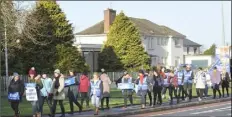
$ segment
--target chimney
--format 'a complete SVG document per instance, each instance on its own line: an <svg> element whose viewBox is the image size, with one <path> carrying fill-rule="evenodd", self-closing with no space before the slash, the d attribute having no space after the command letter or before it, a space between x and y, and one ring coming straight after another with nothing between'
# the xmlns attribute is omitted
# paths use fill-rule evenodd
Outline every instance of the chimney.
<svg viewBox="0 0 232 117"><path fill-rule="evenodd" d="M110 26L113 22L116 16L116 11L112 9L107 8L109 9L104 10L104 33L108 33L110 28Z"/></svg>

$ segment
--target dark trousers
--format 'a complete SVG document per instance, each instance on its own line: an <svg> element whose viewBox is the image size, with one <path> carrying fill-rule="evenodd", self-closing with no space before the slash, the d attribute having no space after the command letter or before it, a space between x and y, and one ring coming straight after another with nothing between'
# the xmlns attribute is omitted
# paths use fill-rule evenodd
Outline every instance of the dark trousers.
<svg viewBox="0 0 232 117"><path fill-rule="evenodd" d="M83 104L84 100L86 101L86 105L88 108L89 104L89 99L88 92L83 92L79 93L81 94L81 105L83 108Z"/></svg>
<svg viewBox="0 0 232 117"><path fill-rule="evenodd" d="M40 107L41 117L43 113L43 107L45 100L50 110L50 113L52 113L52 100L49 100L48 97L41 96L40 99Z"/></svg>
<svg viewBox="0 0 232 117"><path fill-rule="evenodd" d="M11 107L13 110L15 114L15 115L19 114L19 109L18 108L19 106L19 102L11 102Z"/></svg>
<svg viewBox="0 0 232 117"><path fill-rule="evenodd" d="M184 92L183 85L178 85L177 96L178 94L178 100L177 98L178 102L181 97L183 101L184 99Z"/></svg>
<svg viewBox="0 0 232 117"><path fill-rule="evenodd" d="M74 110L73 103L75 103L78 107L80 112L81 110L82 112L82 108L80 104L77 100L77 95L73 95L75 94L71 91L68 91L68 95L70 107L71 112L72 114Z"/></svg>
<svg viewBox="0 0 232 117"><path fill-rule="evenodd" d="M122 96L124 97L124 107L127 107L127 100L129 97L130 104L133 105L133 100L132 95L126 95Z"/></svg>
<svg viewBox="0 0 232 117"><path fill-rule="evenodd" d="M226 89L227 95L228 97L229 95L228 89L229 87L224 84L222 84L222 94L224 98L224 89Z"/></svg>
<svg viewBox="0 0 232 117"><path fill-rule="evenodd" d="M219 84L215 84L213 87L213 97L215 100L216 96L216 95L217 90L219 94L219 98L221 98L221 93L219 88Z"/></svg>
<svg viewBox="0 0 232 117"><path fill-rule="evenodd" d="M153 105L157 104L156 103L156 99L158 95L159 104L161 105L162 103L162 99L161 95L162 87L160 86L154 86L153 89L153 96L154 94L153 99Z"/></svg>
<svg viewBox="0 0 232 117"><path fill-rule="evenodd" d="M52 113L53 117L55 115L57 103L58 101L59 103L62 114L62 116L65 116L65 109L63 104L63 100L53 100Z"/></svg>
<svg viewBox="0 0 232 117"><path fill-rule="evenodd" d="M149 103L151 107L152 104L152 96L151 91L147 90L147 93L149 98ZM147 95L145 95L145 101L147 96ZM146 101L145 104L146 106Z"/></svg>
<svg viewBox="0 0 232 117"><path fill-rule="evenodd" d="M196 90L197 92L197 96L201 98L202 100L203 94L205 89L201 89L197 88Z"/></svg>
<svg viewBox="0 0 232 117"><path fill-rule="evenodd" d="M192 97L192 83L184 83L184 93L186 97L189 97L189 101L191 101Z"/></svg>
<svg viewBox="0 0 232 117"><path fill-rule="evenodd" d="M173 102L173 92L175 96L178 100L178 98L177 93L178 88L171 85L169 87L169 95L171 100L170 104L174 103ZM180 101L178 101L178 102L179 102Z"/></svg>
<svg viewBox="0 0 232 117"><path fill-rule="evenodd" d="M204 94L205 97L208 97L208 85L205 85Z"/></svg>
<svg viewBox="0 0 232 117"><path fill-rule="evenodd" d="M106 100L106 108L110 109L109 108L109 97L103 97L101 100L101 107L103 110L104 100L105 98Z"/></svg>

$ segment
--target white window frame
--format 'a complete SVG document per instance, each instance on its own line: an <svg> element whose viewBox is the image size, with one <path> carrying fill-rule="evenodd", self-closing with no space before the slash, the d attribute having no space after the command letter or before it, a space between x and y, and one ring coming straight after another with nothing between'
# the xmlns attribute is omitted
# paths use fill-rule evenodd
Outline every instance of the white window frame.
<svg viewBox="0 0 232 117"><path fill-rule="evenodd" d="M175 46L181 47L179 46L181 46L180 41L180 39L179 38L175 38L174 41Z"/></svg>
<svg viewBox="0 0 232 117"><path fill-rule="evenodd" d="M160 45L160 37L157 37L157 45Z"/></svg>

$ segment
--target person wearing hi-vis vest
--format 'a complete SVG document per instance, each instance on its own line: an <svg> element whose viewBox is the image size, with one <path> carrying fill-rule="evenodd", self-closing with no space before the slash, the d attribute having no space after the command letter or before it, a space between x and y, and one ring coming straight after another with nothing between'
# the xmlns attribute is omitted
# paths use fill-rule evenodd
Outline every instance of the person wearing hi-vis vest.
<svg viewBox="0 0 232 117"><path fill-rule="evenodd" d="M187 101L191 101L192 97L192 85L194 77L193 71L191 70L191 66L190 65L186 65L186 70L184 70L182 79L182 83L185 85L183 85L184 91L186 98L185 100Z"/></svg>
<svg viewBox="0 0 232 117"><path fill-rule="evenodd" d="M10 83L8 89L8 99L11 104L11 108L13 109L15 115L13 116L15 117L19 117L20 112L19 109L19 103L21 102L24 91L24 85L22 80L20 80L19 75L19 74L15 72L14 74L13 72L13 78Z"/></svg>
<svg viewBox="0 0 232 117"><path fill-rule="evenodd" d="M219 94L219 98L221 98L221 93L219 87L221 80L221 74L219 70L218 72L216 65L213 70L210 74L211 81L212 85L211 87L213 88L213 99L217 98L216 97L216 92L217 90Z"/></svg>
<svg viewBox="0 0 232 117"><path fill-rule="evenodd" d="M37 98L37 100L32 100L34 101L28 100L29 101L30 101L32 105L32 111L33 117L40 117L41 115L40 102L41 104L40 99L41 95L40 91L43 87L43 85L40 78L41 78L41 75L37 75L35 78L34 74L30 74L29 80L29 84L34 84L34 87L36 91L36 94L34 98ZM28 85L26 83L26 90L30 90ZM26 95L27 97L27 92Z"/></svg>
<svg viewBox="0 0 232 117"><path fill-rule="evenodd" d="M90 90L91 101L95 108L95 112L94 115L98 115L100 103L100 101L102 97L103 88L103 84L99 77L98 73L96 72L94 72L93 75L93 79L90 81L91 91Z"/></svg>
<svg viewBox="0 0 232 117"><path fill-rule="evenodd" d="M162 90L162 97L163 99L167 98L165 97L167 89L169 90L169 87L170 83L168 82L169 72L171 70L166 69L165 67L161 67L161 77L162 77L164 82ZM170 97L170 96L169 95L169 97Z"/></svg>
<svg viewBox="0 0 232 117"><path fill-rule="evenodd" d="M59 69L56 69L54 72L54 77L52 85L51 91L53 94L53 100L52 113L52 117L55 117L56 107L58 101L60 106L61 112L61 116L59 117L65 117L65 109L63 104L63 100L65 100L64 86L65 84L64 79L64 75L62 74L61 73Z"/></svg>
<svg viewBox="0 0 232 117"><path fill-rule="evenodd" d="M132 96L133 92L133 89L122 89L122 94L124 98L124 108L127 108L127 100L129 97L130 104L133 105L133 100ZM130 73L124 72L125 75L123 77L121 83L127 84L128 85L132 84L132 77L128 74Z"/></svg>
<svg viewBox="0 0 232 117"><path fill-rule="evenodd" d="M148 84L150 83L149 79L144 75L144 71L143 70L139 70L138 75L138 77L135 82L138 86L138 88L137 86L138 90L137 95L140 96L141 102L141 109L145 109L145 100L146 102L145 97L147 93L148 88Z"/></svg>
<svg viewBox="0 0 232 117"><path fill-rule="evenodd" d="M68 114L73 114L74 110L74 108L73 103L77 105L76 106L79 108L79 112L83 111L82 110L82 106L81 105L77 100L78 92L78 88L79 82L76 77L74 73L74 70L69 70L69 75L66 79L65 77L65 87L68 91L67 90L68 95L67 95L69 100L70 110L71 112Z"/></svg>
<svg viewBox="0 0 232 117"><path fill-rule="evenodd" d="M177 89L178 101L181 97L182 99L183 101L184 99L184 93L183 89L184 91L183 87L182 78L183 74L183 70L179 69L176 73L178 80L178 91Z"/></svg>

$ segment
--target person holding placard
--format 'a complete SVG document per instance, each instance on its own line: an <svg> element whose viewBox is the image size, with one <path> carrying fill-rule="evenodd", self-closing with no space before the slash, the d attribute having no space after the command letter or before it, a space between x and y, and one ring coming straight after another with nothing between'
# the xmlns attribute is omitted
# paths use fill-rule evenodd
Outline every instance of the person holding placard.
<svg viewBox="0 0 232 117"><path fill-rule="evenodd" d="M90 82L91 90L90 94L91 98L91 101L95 108L95 112L94 115L98 115L99 109L100 101L103 95L103 84L99 77L98 73L96 72L93 73L93 78Z"/></svg>
<svg viewBox="0 0 232 117"><path fill-rule="evenodd" d="M32 73L31 75L30 73L29 82L30 83L26 83L25 89L26 87L26 96L27 100L31 102L32 106L32 111L33 117L40 117L41 115L40 102L41 104L40 99L41 95L40 91L43 87L43 85L40 79L41 77L41 75L37 75L35 78L34 73Z"/></svg>
<svg viewBox="0 0 232 117"><path fill-rule="evenodd" d="M133 89L125 88L122 89L122 94L124 98L124 108L127 108L127 99L128 97L130 102L132 106L133 104L133 98L132 97L133 93ZM125 72L124 74L125 74L122 79L121 83L125 85L132 85L132 77L128 74L130 73ZM128 87L130 86L125 86Z"/></svg>
<svg viewBox="0 0 232 117"><path fill-rule="evenodd" d="M148 88L148 84L150 83L149 79L144 75L144 71L143 70L139 70L138 75L138 79L136 79L135 83L139 86L137 87L138 89L137 95L139 95L141 99L141 109L145 109L145 103L146 99L145 101L145 96L147 93Z"/></svg>
<svg viewBox="0 0 232 117"><path fill-rule="evenodd" d="M64 75L62 74L61 73L59 69L56 69L54 72L54 77L52 86L51 91L52 92L54 96L53 97L52 115L52 117L55 117L55 114L57 102L59 102L59 103L61 110L61 117L65 117L65 109L63 104L63 100L65 100L64 85L65 84L64 79Z"/></svg>
<svg viewBox="0 0 232 117"><path fill-rule="evenodd" d="M12 108L15 114L15 117L19 117L20 112L18 106L19 108L19 103L21 102L24 91L24 85L22 80L20 80L19 75L19 74L15 72L14 74L13 72L13 78L10 83L8 89L8 99L11 104L11 108Z"/></svg>
<svg viewBox="0 0 232 117"><path fill-rule="evenodd" d="M65 88L68 88L68 95L70 108L71 112L68 114L73 114L74 109L73 104L73 103L76 104L79 109L79 113L80 112L82 111L82 107L80 103L77 101L78 91L78 87L79 83L75 75L73 70L69 70L69 75L65 80Z"/></svg>

